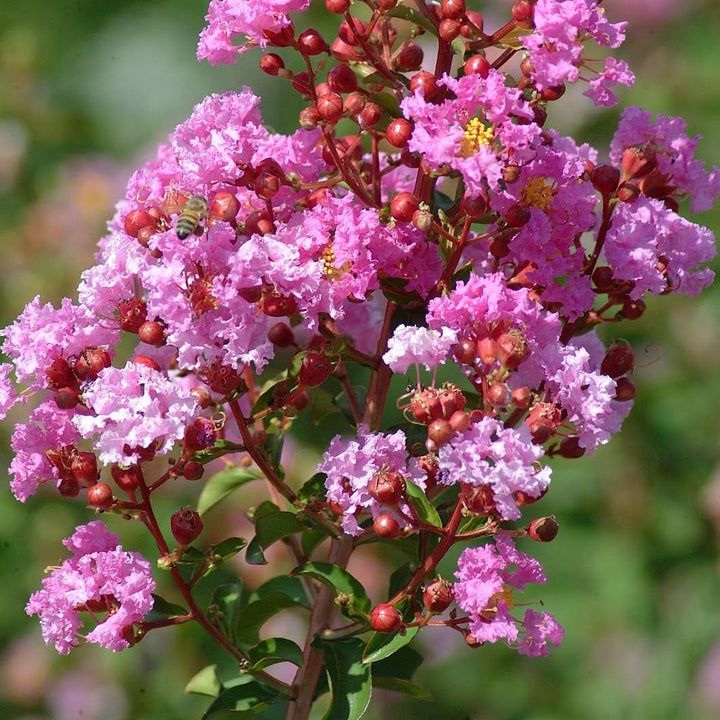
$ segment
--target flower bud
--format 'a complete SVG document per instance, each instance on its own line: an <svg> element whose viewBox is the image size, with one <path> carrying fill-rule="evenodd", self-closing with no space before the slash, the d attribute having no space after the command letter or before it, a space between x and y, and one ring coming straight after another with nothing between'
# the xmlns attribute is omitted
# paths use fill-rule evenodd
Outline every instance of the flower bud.
<svg viewBox="0 0 720 720"><path fill-rule="evenodd" d="M113 495L110 486L104 483L97 483L88 488L88 504L93 507L99 510L107 510L112 506L113 500Z"/></svg>
<svg viewBox="0 0 720 720"><path fill-rule="evenodd" d="M632 349L629 345L624 343L620 344L614 344L610 346L601 364L600 371L604 374L609 376L615 378L625 375L633 370L634 366L634 357Z"/></svg>
<svg viewBox="0 0 720 720"><path fill-rule="evenodd" d="M401 534L401 530L399 522L392 514L386 512L378 515L374 520L373 525L373 529L375 533L379 537L386 539L395 539Z"/></svg>
<svg viewBox="0 0 720 720"><path fill-rule="evenodd" d="M204 473L204 465L198 461L189 461L182 467L182 473L184 478L190 481L194 481L200 479Z"/></svg>
<svg viewBox="0 0 720 720"><path fill-rule="evenodd" d="M554 515L546 517L538 518L531 522L527 530L529 536L533 539L540 542L550 542L556 537L559 530L559 525L556 520Z"/></svg>
<svg viewBox="0 0 720 720"><path fill-rule="evenodd" d="M306 354L302 361L298 377L300 384L306 387L314 387L320 385L329 377L333 370L333 364L326 354L322 352L313 351Z"/></svg>
<svg viewBox="0 0 720 720"><path fill-rule="evenodd" d="M191 542L198 537L203 528L203 524L199 514L191 508L186 506L171 516L170 521L172 534L176 541L181 545L185 545Z"/></svg>
<svg viewBox="0 0 720 720"><path fill-rule="evenodd" d="M406 482L402 474L395 471L381 470L376 472L371 481L368 490L372 497L382 504L393 506L398 504L405 492Z"/></svg>
<svg viewBox="0 0 720 720"><path fill-rule="evenodd" d="M111 468L111 474L119 488L127 492L132 492L137 488L140 482L140 470L138 466L134 465L125 468L119 465L113 465Z"/></svg>
<svg viewBox="0 0 720 720"><path fill-rule="evenodd" d="M393 633L399 630L402 624L402 620L399 612L393 605L386 603L377 605L373 608L370 614L370 622L373 629L378 632L389 633Z"/></svg>
<svg viewBox="0 0 720 720"><path fill-rule="evenodd" d="M439 578L429 584L423 591L423 602L426 608L432 612L436 613L443 612L452 602L454 598L454 590L452 584L443 579Z"/></svg>

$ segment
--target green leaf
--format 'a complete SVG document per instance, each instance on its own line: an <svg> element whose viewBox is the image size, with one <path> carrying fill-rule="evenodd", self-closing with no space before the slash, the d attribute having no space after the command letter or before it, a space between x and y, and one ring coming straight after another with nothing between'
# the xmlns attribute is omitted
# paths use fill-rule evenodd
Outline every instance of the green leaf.
<svg viewBox="0 0 720 720"><path fill-rule="evenodd" d="M259 631L263 624L271 617L280 612L301 605L296 600L283 593L269 593L260 599L245 606L240 614L234 633L238 641L254 645L259 642Z"/></svg>
<svg viewBox="0 0 720 720"><path fill-rule="evenodd" d="M252 671L257 671L261 670L268 666L282 662L289 662L301 667L303 660L303 650L294 642L285 638L280 637L278 638L269 638L258 643L255 647L251 648L248 654L253 663Z"/></svg>
<svg viewBox="0 0 720 720"><path fill-rule="evenodd" d="M396 678L395 677L373 677L373 686L379 689L388 690L405 694L413 697L418 700L430 702L434 701L434 697L430 691L407 680Z"/></svg>
<svg viewBox="0 0 720 720"><path fill-rule="evenodd" d="M298 499L305 503L315 501L324 501L326 497L325 481L327 477L325 473L315 473L310 479L306 481L298 491Z"/></svg>
<svg viewBox="0 0 720 720"><path fill-rule="evenodd" d="M442 527L442 521L437 511L427 498L424 491L418 486L411 482L407 482L406 487L406 495L413 506L421 521L426 524L436 527Z"/></svg>
<svg viewBox="0 0 720 720"><path fill-rule="evenodd" d="M312 553L314 549L328 537L328 531L324 528L320 527L316 527L304 532L301 537L301 546L305 557L309 557Z"/></svg>
<svg viewBox="0 0 720 720"><path fill-rule="evenodd" d="M275 542L283 538L296 533L302 532L306 529L294 513L282 511L275 511L259 516L255 515L256 535L249 545L246 554L246 561L251 564L265 564L266 562L263 551Z"/></svg>
<svg viewBox="0 0 720 720"><path fill-rule="evenodd" d="M186 615L188 612L186 608L169 602L160 596L153 593L153 606L150 612L143 618L147 621L154 621Z"/></svg>
<svg viewBox="0 0 720 720"><path fill-rule="evenodd" d="M213 476L204 486L198 501L198 511L200 515L204 515L232 492L247 483L263 477L258 469L235 467L220 472Z"/></svg>
<svg viewBox="0 0 720 720"><path fill-rule="evenodd" d="M376 662L372 665L374 678L384 677L399 678L406 680L410 680L423 661L423 657L418 651L406 645L397 650L392 656Z"/></svg>
<svg viewBox="0 0 720 720"><path fill-rule="evenodd" d="M236 626L243 606L242 591L242 582L238 582L219 585L214 590L209 604L208 615L213 621L232 642L236 642Z"/></svg>
<svg viewBox="0 0 720 720"><path fill-rule="evenodd" d="M234 556L247 545L247 541L245 539L237 537L232 537L224 540L214 546L211 550L211 556L214 563L222 562Z"/></svg>
<svg viewBox="0 0 720 720"><path fill-rule="evenodd" d="M341 410L335 402L333 394L324 387L317 387L310 391L311 404L310 405L310 417L313 424L317 425L327 416L341 412Z"/></svg>
<svg viewBox="0 0 720 720"><path fill-rule="evenodd" d="M400 633L390 634L377 632L372 635L365 648L363 654L363 662L368 663L372 663L383 659L389 657L398 651L404 646L411 642L419 630L418 625L407 629L405 633Z"/></svg>
<svg viewBox="0 0 720 720"><path fill-rule="evenodd" d="M437 29L433 23L415 9L405 6L397 6L385 12L386 15L402 19L421 26L435 37L438 37L438 33Z"/></svg>
<svg viewBox="0 0 720 720"><path fill-rule="evenodd" d="M354 610L367 616L371 608L371 603L362 584L347 571L335 565L324 562L309 562L293 570L292 575L306 575L314 578L334 590L338 595L342 594L348 597L348 602L340 607L343 614L352 618Z"/></svg>
<svg viewBox="0 0 720 720"><path fill-rule="evenodd" d="M203 720L217 720L222 716L215 714L222 710L251 710L255 708L261 709L276 698L277 694L259 682L249 675L243 675L226 683L223 690L203 715Z"/></svg>
<svg viewBox="0 0 720 720"><path fill-rule="evenodd" d="M250 710L235 710L223 709L213 713L208 720L283 720L287 709L287 700L276 700L269 705L259 706Z"/></svg>
<svg viewBox="0 0 720 720"><path fill-rule="evenodd" d="M222 683L217 672L217 665L208 665L196 673L185 686L185 692L188 693L217 697L222 689Z"/></svg>
<svg viewBox="0 0 720 720"><path fill-rule="evenodd" d="M282 593L293 599L299 605L310 608L311 604L305 592L302 581L298 578L287 575L281 575L270 579L253 591L249 597L249 602L253 602L273 593Z"/></svg>
<svg viewBox="0 0 720 720"><path fill-rule="evenodd" d="M372 691L371 666L362 662L363 641L355 638L326 642L317 642L312 645L322 650L325 666L330 686L331 696L331 704L322 720L358 720L365 712L369 705Z"/></svg>

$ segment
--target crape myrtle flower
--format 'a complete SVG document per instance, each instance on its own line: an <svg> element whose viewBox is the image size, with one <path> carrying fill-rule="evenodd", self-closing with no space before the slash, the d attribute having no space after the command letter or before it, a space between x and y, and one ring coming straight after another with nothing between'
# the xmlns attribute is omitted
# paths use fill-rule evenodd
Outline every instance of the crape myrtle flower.
<svg viewBox="0 0 720 720"><path fill-rule="evenodd" d="M457 340L457 334L447 326L440 331L419 327L399 325L388 340L388 349L383 356L383 360L394 372L405 373L412 364L424 365L427 370L433 370L446 361L448 354Z"/></svg>
<svg viewBox="0 0 720 720"><path fill-rule="evenodd" d="M606 260L613 267L616 279L633 281L634 286L629 293L631 300L639 299L647 292L657 295L671 291L689 295L696 295L713 282L714 272L708 268L699 267L713 258L716 252L713 233L707 228L689 221L667 208L663 201L640 196L632 203L622 203L616 208L603 250Z"/></svg>
<svg viewBox="0 0 720 720"><path fill-rule="evenodd" d="M605 348L594 333L589 333L567 345L560 343L561 324L557 314L545 311L539 303L532 299L525 288L509 289L501 272L481 277L472 273L467 282L459 282L449 294L429 301L427 321L429 328L440 331L447 326L459 336L478 340L511 331L519 335L528 348L527 355L507 380L509 386L543 387L546 401L552 400L567 413L566 423L572 425L578 433L580 445L591 452L599 445L607 442L611 434L619 430L633 403L615 401L615 381L599 372ZM494 367L484 365L483 371L487 373Z"/></svg>
<svg viewBox="0 0 720 720"><path fill-rule="evenodd" d="M687 137L686 132L686 124L683 118L659 115L653 120L651 113L636 106L630 106L623 110L619 124L610 144L610 157L615 166L620 166L623 154L627 148L642 148L652 152L657 162L658 171L667 177L667 181L679 195L690 195L690 211L695 212L702 212L711 208L720 190L720 168L714 166L710 172L705 171L703 161L694 159L694 154L701 136Z"/></svg>
<svg viewBox="0 0 720 720"><path fill-rule="evenodd" d="M543 448L533 443L528 427L524 425L517 429L504 427L501 421L489 417L483 417L465 430L458 433L438 450L439 467L438 482L445 485L459 484L489 488L496 514L504 520L515 520L521 516L513 494L519 492L533 498L538 498L544 494L550 482L551 471L549 467L540 468L536 463L544 454Z"/></svg>
<svg viewBox="0 0 720 720"><path fill-rule="evenodd" d="M48 388L48 382L45 372L52 361L59 357L67 359L80 353L89 346L114 347L119 338L119 330L101 322L97 315L86 305L74 305L68 297L62 300L60 308L55 308L49 303L41 305L39 296L29 302L14 323L2 330L4 341L1 349L13 361L18 382L30 382L32 389Z"/></svg>
<svg viewBox="0 0 720 720"><path fill-rule="evenodd" d="M266 30L276 34L290 24L288 12L304 12L309 5L309 0L268 0L248 2L248 0L211 0L206 18L207 26L201 32L197 52L198 60L207 59L211 65L234 63L238 56L254 45L265 48L267 44ZM246 40L240 45L234 45L232 41L240 35L246 36Z"/></svg>
<svg viewBox="0 0 720 720"><path fill-rule="evenodd" d="M76 411L59 409L53 398L48 398L33 410L27 422L16 424L11 440L11 446L15 455L10 465L9 471L12 476L10 486L14 496L21 502L26 502L28 498L36 493L39 485L51 480L60 481L59 469L48 459L47 452L73 445L82 437L72 422Z"/></svg>
<svg viewBox="0 0 720 720"><path fill-rule="evenodd" d="M548 654L547 642L557 645L562 641L563 629L550 613L539 613L528 610L523 620L516 619L510 614L514 606L514 591L522 591L527 583L545 583L547 579L538 561L517 550L511 538L496 536L493 543L474 548L466 548L458 558L457 581L453 587L457 604L470 615L469 630L476 643L493 642L503 639L510 645L515 646L522 655L541 656Z"/></svg>
<svg viewBox="0 0 720 720"><path fill-rule="evenodd" d="M578 146L573 140L548 130L549 143L538 148L534 157L521 168L518 179L492 194L490 205L504 217L512 206L520 204L529 211L529 221L517 231L509 244L510 253L505 260L512 260L517 268L529 262L533 269L528 274L528 278L535 286L543 287L542 298L544 302L557 303L565 317L572 321L592 308L595 298L589 278L585 272L586 256L577 243L578 234L592 230L597 225L596 208L598 199L595 189L586 177L587 164L596 162L597 152L586 144Z"/></svg>
<svg viewBox="0 0 720 720"><path fill-rule="evenodd" d="M539 91L581 79L580 69L587 66L587 60L583 58L584 44L590 38L603 47L616 48L623 44L626 22L610 23L596 0L537 0L533 7L533 31L522 37L522 44L528 52L533 69L533 84ZM584 93L598 105L612 106L617 100L609 87L618 83L630 86L634 81L634 76L624 61L608 58L603 69L595 73L595 77L590 80L590 89Z"/></svg>
<svg viewBox="0 0 720 720"><path fill-rule="evenodd" d="M140 459L140 449L152 448L156 454L166 454L184 434L187 426L192 422L198 411L195 397L159 372L144 365L129 363L123 368L109 367L100 372L97 379L84 390L83 399L92 414L78 415L72 420L83 438L92 439L100 460L107 464L117 463L129 466Z"/></svg>
<svg viewBox="0 0 720 720"><path fill-rule="evenodd" d="M530 106L522 97L521 91L507 86L505 74L491 69L486 79L477 74L467 75L458 79L444 76L437 81L453 92L440 104L426 100L420 90L400 103L403 115L414 123L413 133L408 143L409 150L421 153L426 164L435 170L446 166L460 172L465 183L467 197L476 197L487 187L496 188L502 179L502 170L510 158L519 164L533 156L541 135L541 128L531 120L535 116ZM524 124L516 123L519 118Z"/></svg>
<svg viewBox="0 0 720 720"><path fill-rule="evenodd" d="M365 425L359 425L356 438L346 438L335 435L316 470L327 475L325 483L328 501L336 503L342 511L342 528L349 535L358 536L362 531L356 516L359 511L369 511L374 519L380 512L388 512L386 508L371 495L370 488L374 476L380 471L397 472L403 475L405 479L425 489L426 473L420 469L416 458L408 459L405 434L401 429L391 434L371 433ZM404 503L400 503L399 508L403 512Z"/></svg>
<svg viewBox="0 0 720 720"><path fill-rule="evenodd" d="M101 521L94 521L77 528L72 536L62 542L74 554L42 580L42 589L32 594L26 607L28 615L39 614L43 637L47 645L54 643L58 653L68 654L72 648L85 642L96 643L117 652L130 646L132 623L140 622L153 606L152 593L155 587L149 563L138 553L123 549L116 534L109 532ZM88 632L83 631L84 622L89 616L98 624ZM102 621L97 614L108 612Z"/></svg>

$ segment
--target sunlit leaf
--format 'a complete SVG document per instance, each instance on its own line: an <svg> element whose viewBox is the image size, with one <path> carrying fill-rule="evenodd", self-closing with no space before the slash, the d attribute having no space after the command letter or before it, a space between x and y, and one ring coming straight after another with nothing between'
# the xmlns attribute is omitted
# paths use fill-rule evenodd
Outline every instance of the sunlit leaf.
<svg viewBox="0 0 720 720"><path fill-rule="evenodd" d="M162 597L153 593L153 606L150 612L143 618L147 621L153 621L186 615L188 611L184 607L168 602Z"/></svg>
<svg viewBox="0 0 720 720"><path fill-rule="evenodd" d="M235 467L219 472L206 482L198 500L198 511L202 516L235 490L249 482L263 477L259 470L252 468Z"/></svg>
<svg viewBox="0 0 720 720"><path fill-rule="evenodd" d="M394 654L401 648L411 642L419 630L419 627L415 626L407 629L404 633L399 632L394 634L390 634L377 632L372 635L363 652L363 662L370 663L379 661Z"/></svg>
<svg viewBox="0 0 720 720"><path fill-rule="evenodd" d="M442 527L442 521L437 511L427 498L424 491L418 486L411 482L406 483L406 494L421 521L426 524L436 527Z"/></svg>
<svg viewBox="0 0 720 720"><path fill-rule="evenodd" d="M371 603L362 584L347 571L333 564L322 562L310 562L293 570L293 575L304 575L312 577L334 590L337 596L341 594L347 597L347 605L340 607L344 614L352 616L353 610L357 610L364 614L370 613Z"/></svg>
<svg viewBox="0 0 720 720"><path fill-rule="evenodd" d="M299 666L303 664L303 651L296 643L288 639L279 637L265 639L249 650L249 654L250 658L254 664L252 670L257 671L274 664L282 662L289 662Z"/></svg>
<svg viewBox="0 0 720 720"><path fill-rule="evenodd" d="M234 643L236 639L236 625L243 605L242 596L242 582L238 582L219 585L214 590L209 605L208 614L223 632Z"/></svg>
<svg viewBox="0 0 720 720"><path fill-rule="evenodd" d="M265 564L264 551L275 542L290 535L301 532L306 529L293 512L278 511L265 514L258 518L256 513L255 519L256 535L248 546L246 553L246 561L251 564Z"/></svg>
<svg viewBox="0 0 720 720"><path fill-rule="evenodd" d="M196 673L185 686L185 692L190 693L217 697L222 689L222 683L218 674L216 665L208 665Z"/></svg>
<svg viewBox="0 0 720 720"><path fill-rule="evenodd" d="M224 688L203 716L203 720L216 720L220 717L217 713L222 710L250 710L256 708L260 709L273 701L277 696L276 692L262 684L250 675L243 675L223 684Z"/></svg>

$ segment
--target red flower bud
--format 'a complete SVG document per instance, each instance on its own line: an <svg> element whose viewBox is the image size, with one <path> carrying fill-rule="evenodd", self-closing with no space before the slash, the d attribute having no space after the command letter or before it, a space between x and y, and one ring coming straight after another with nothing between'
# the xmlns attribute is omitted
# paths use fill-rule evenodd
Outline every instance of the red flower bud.
<svg viewBox="0 0 720 720"><path fill-rule="evenodd" d="M104 483L97 483L88 489L88 504L93 507L99 510L107 510L112 506L113 500L113 495L111 487Z"/></svg>
<svg viewBox="0 0 720 720"><path fill-rule="evenodd" d="M303 359L301 365L298 377L300 384L306 387L314 387L320 385L329 377L333 370L333 364L329 358L322 352L313 351L308 353Z"/></svg>
<svg viewBox="0 0 720 720"><path fill-rule="evenodd" d="M140 471L139 467L134 465L126 468L124 468L118 465L113 465L111 468L111 474L119 488L127 492L131 492L137 488L140 482Z"/></svg>
<svg viewBox="0 0 720 720"><path fill-rule="evenodd" d="M191 542L198 537L203 528L203 524L199 514L191 508L187 506L173 514L170 519L171 531L176 541L181 545L185 545Z"/></svg>
<svg viewBox="0 0 720 720"><path fill-rule="evenodd" d="M184 478L190 481L194 481L200 479L204 473L204 466L201 462L195 461L188 461L183 467L182 472Z"/></svg>
<svg viewBox="0 0 720 720"><path fill-rule="evenodd" d="M611 345L602 361L600 369L602 373L613 378L617 378L632 371L634 367L634 357L632 349L629 345L624 343Z"/></svg>
<svg viewBox="0 0 720 720"><path fill-rule="evenodd" d="M368 490L373 497L379 502L383 504L392 506L397 505L404 495L406 484L405 479L401 473L393 471L382 470L375 473L370 483Z"/></svg>
<svg viewBox="0 0 720 720"><path fill-rule="evenodd" d="M376 535L385 539L393 539L397 537L401 534L401 529L398 520L391 514L386 512L378 515L373 522L373 529Z"/></svg>
<svg viewBox="0 0 720 720"><path fill-rule="evenodd" d="M399 612L393 605L386 603L377 605L373 608L370 614L370 622L373 629L378 632L389 633L393 633L399 630L402 624L402 620Z"/></svg>
<svg viewBox="0 0 720 720"><path fill-rule="evenodd" d="M159 347L165 344L166 340L164 330L164 326L162 323L155 321L144 322L138 329L139 340L149 345Z"/></svg>
<svg viewBox="0 0 720 720"><path fill-rule="evenodd" d="M452 584L443 579L439 578L429 584L423 591L423 602L426 608L432 612L436 613L443 612L452 602L454 598L454 590Z"/></svg>

